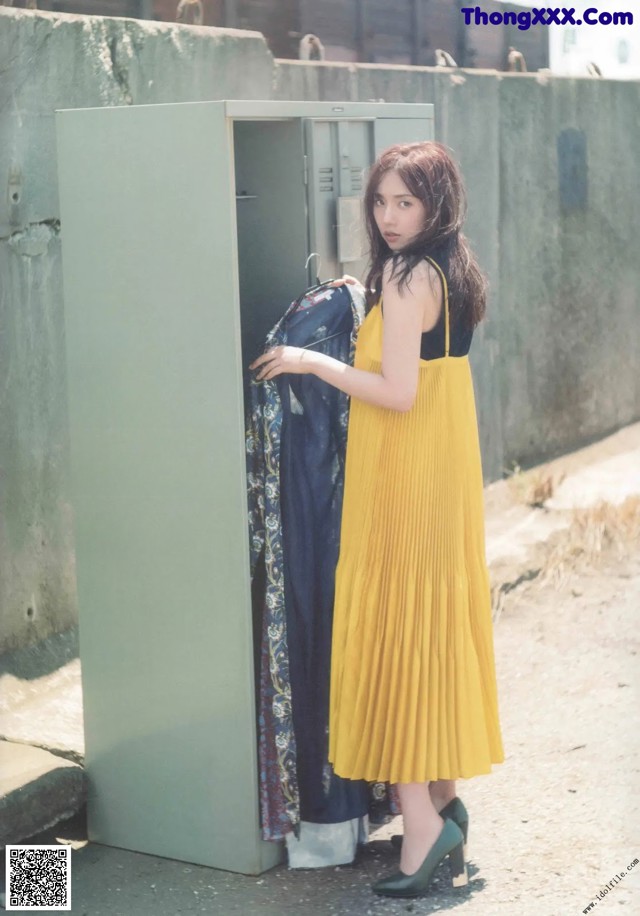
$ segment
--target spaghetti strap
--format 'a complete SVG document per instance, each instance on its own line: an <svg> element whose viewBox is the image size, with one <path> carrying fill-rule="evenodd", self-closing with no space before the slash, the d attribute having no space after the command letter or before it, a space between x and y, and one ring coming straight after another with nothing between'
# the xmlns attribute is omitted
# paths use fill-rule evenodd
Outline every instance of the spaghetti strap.
<svg viewBox="0 0 640 916"><path fill-rule="evenodd" d="M450 341L449 316L448 287L444 273L435 260L428 256L424 257L431 262L438 271L441 277L443 285L444 302L443 305L445 312L445 357L449 357Z"/></svg>

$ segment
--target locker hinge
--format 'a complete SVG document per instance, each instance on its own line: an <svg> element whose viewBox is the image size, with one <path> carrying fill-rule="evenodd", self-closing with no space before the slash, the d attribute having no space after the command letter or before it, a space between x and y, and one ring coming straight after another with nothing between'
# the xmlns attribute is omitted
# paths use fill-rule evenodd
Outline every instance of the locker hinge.
<svg viewBox="0 0 640 916"><path fill-rule="evenodd" d="M303 155L303 181L306 186L308 183L308 159L307 155Z"/></svg>

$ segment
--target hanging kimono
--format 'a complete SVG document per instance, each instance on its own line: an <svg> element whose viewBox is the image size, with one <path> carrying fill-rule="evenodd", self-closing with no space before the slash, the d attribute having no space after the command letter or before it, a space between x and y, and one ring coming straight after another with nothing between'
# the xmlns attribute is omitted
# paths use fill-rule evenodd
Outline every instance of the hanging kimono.
<svg viewBox="0 0 640 916"><path fill-rule="evenodd" d="M312 374L284 374L270 380L250 379L246 442L252 594L261 628L258 718L262 837L266 840L286 839L291 868L351 863L358 843L367 842L369 815L377 820L400 811L396 790L384 784L338 778L328 761L328 715L334 584L338 556L349 406L348 396ZM312 348L352 365L357 333L364 316L364 294L361 288L347 286L313 289L292 304L266 338L265 351L281 344Z"/></svg>

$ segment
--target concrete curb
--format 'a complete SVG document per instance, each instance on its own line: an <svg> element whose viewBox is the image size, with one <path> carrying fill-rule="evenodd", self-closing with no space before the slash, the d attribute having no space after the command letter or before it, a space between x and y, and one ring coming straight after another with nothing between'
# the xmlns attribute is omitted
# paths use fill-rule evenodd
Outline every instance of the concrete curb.
<svg viewBox="0 0 640 916"><path fill-rule="evenodd" d="M83 767L40 748L1 740L0 746L0 845L15 843L41 832L76 813L86 801L86 775Z"/></svg>

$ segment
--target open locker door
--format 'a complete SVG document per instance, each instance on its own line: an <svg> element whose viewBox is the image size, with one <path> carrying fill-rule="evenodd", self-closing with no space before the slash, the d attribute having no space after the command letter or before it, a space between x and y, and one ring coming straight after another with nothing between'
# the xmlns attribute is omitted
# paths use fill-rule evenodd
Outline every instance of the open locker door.
<svg viewBox="0 0 640 916"><path fill-rule="evenodd" d="M259 839L259 807L246 489L242 384L236 260L237 244L232 132L223 101L57 111L58 151L72 477L86 744L85 763L89 779L88 834L91 841L248 874L257 874L282 860L282 847Z"/></svg>

